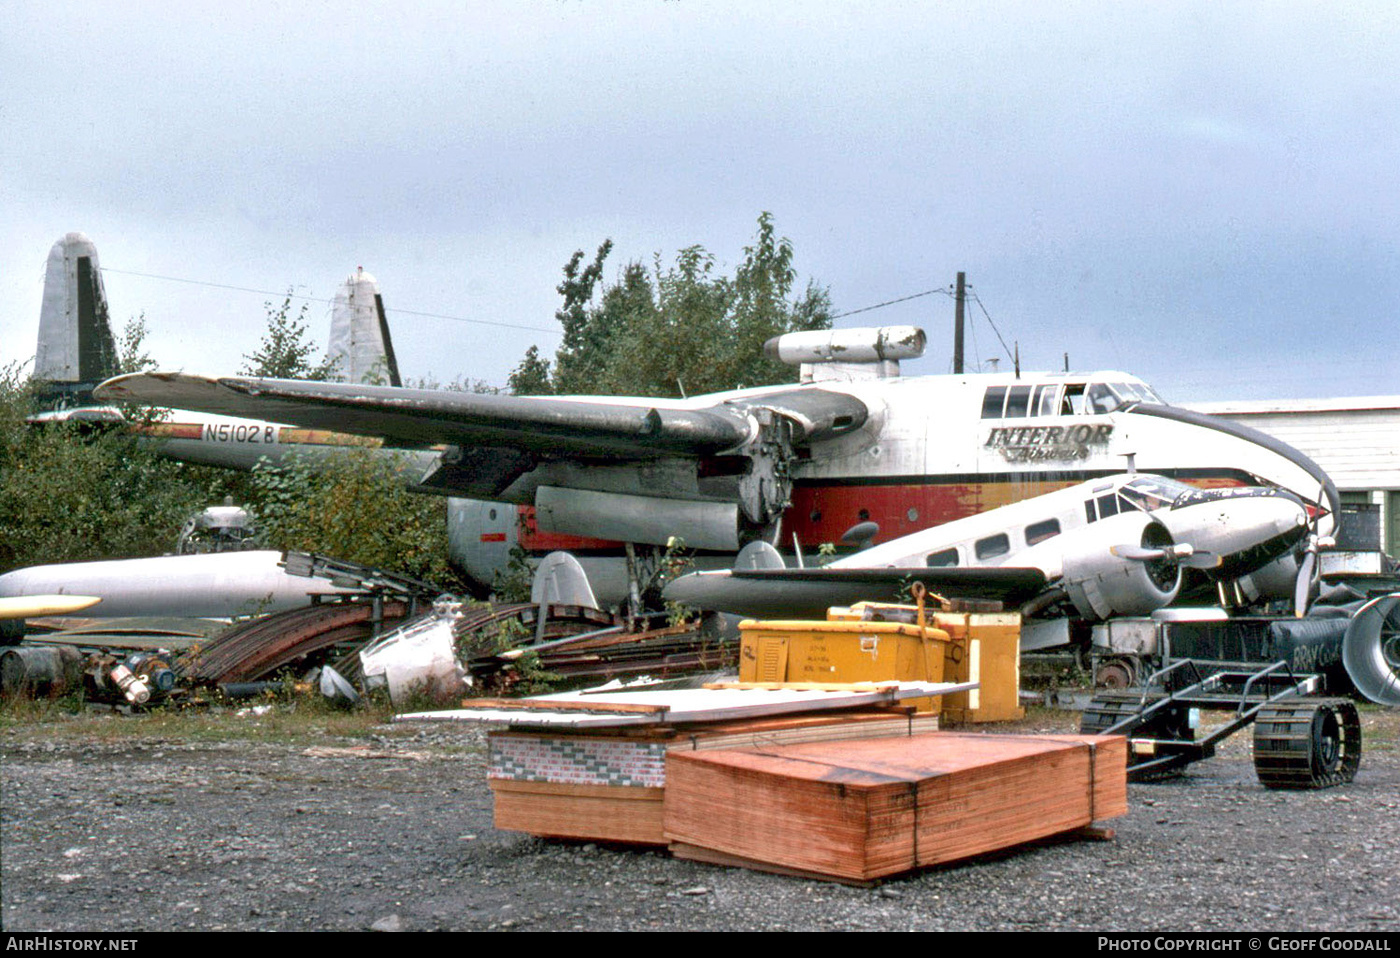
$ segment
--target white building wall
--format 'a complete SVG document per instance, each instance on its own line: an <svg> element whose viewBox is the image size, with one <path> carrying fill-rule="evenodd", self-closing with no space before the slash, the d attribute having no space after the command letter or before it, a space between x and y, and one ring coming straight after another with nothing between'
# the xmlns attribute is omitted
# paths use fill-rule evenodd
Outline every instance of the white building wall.
<svg viewBox="0 0 1400 958"><path fill-rule="evenodd" d="M1280 439L1309 456L1327 472L1341 492L1366 492L1371 502L1379 505L1383 549L1393 555L1400 553L1400 395L1326 400L1201 403L1183 404L1186 408L1239 422Z"/></svg>
<svg viewBox="0 0 1400 958"><path fill-rule="evenodd" d="M1209 403L1183 404L1188 408L1238 422L1279 438L1311 457L1330 475L1340 490L1400 490L1400 396L1347 400L1250 403Z"/></svg>

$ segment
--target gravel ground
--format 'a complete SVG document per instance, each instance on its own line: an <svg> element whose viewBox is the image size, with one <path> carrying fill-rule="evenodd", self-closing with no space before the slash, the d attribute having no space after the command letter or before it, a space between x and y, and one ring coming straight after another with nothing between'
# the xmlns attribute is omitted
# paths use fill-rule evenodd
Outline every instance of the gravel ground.
<svg viewBox="0 0 1400 958"><path fill-rule="evenodd" d="M651 930L1039 930L1396 931L1400 926L1400 710L1365 712L1366 750L1354 784L1322 792L1270 792L1257 785L1248 756L1248 733L1237 735L1219 756L1166 783L1129 786L1130 814L1113 822L1116 840L1051 843L912 875L869 890L673 860L661 852L541 840L493 829L482 730L459 726L382 726L360 740L325 737L292 745L240 740L212 741L159 740L139 734L47 736L33 728L10 729L1 737L0 916L7 931L266 930ZM1078 718L1068 713L1041 712L1020 730L1072 730Z"/></svg>

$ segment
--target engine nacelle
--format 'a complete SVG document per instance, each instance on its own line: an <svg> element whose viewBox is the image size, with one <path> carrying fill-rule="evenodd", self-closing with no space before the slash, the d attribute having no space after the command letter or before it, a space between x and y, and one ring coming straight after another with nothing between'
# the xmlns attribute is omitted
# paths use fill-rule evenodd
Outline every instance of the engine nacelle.
<svg viewBox="0 0 1400 958"><path fill-rule="evenodd" d="M924 330L913 326L893 326L889 327L821 330L791 333L769 339L764 345L764 352L768 357L790 365L822 363L870 363L915 358L922 355L926 342Z"/></svg>
<svg viewBox="0 0 1400 958"><path fill-rule="evenodd" d="M1114 546L1136 546L1155 550L1175 544L1166 527L1146 514L1134 512L1109 517L1091 526L1069 552L1064 553L1062 585L1075 608L1085 619L1102 620L1114 615L1145 615L1174 601L1181 584L1181 573L1179 561L1170 554L1144 560L1123 558L1113 553ZM1052 548L1055 540L1049 540L1045 545Z"/></svg>
<svg viewBox="0 0 1400 958"><path fill-rule="evenodd" d="M630 542L664 545L674 537L682 539L687 547L733 552L739 549L739 514L737 504L693 501L540 486L536 494L536 518L539 530Z"/></svg>

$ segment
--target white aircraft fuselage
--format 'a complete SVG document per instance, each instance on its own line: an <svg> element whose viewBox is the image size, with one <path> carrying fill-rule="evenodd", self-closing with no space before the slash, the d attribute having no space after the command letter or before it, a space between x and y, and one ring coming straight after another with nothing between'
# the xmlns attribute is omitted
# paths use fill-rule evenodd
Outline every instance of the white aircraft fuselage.
<svg viewBox="0 0 1400 958"><path fill-rule="evenodd" d="M867 598L891 599L915 581L951 598L999 598L1031 617L1049 612L1095 622L1116 615L1144 615L1170 604L1182 589L1184 565L1208 582L1232 582L1283 561L1296 574L1295 554L1310 530L1307 512L1298 496L1269 486L1201 490L1161 476L1129 474L1093 480L896 539L812 569L782 569L773 554L761 568L696 573L679 579L666 589L667 598L710 611L773 617L822 617L827 607Z"/></svg>

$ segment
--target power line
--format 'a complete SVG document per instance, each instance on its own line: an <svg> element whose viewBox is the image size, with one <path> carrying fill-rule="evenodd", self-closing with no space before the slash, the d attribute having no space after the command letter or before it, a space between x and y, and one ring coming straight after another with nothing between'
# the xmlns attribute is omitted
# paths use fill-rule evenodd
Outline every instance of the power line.
<svg viewBox="0 0 1400 958"><path fill-rule="evenodd" d="M930 295L940 293L951 297L953 295L947 288L937 288L886 301L881 303L832 315L832 320L874 310Z"/></svg>
<svg viewBox="0 0 1400 958"><path fill-rule="evenodd" d="M972 300L976 302L996 334L1009 359L1012 355L1012 352L1005 342L999 331L976 292L972 291Z"/></svg>
<svg viewBox="0 0 1400 958"><path fill-rule="evenodd" d="M320 303L334 304L334 300L297 294L289 291L272 291L177 277L159 275L106 267L102 267L102 272L107 272L213 288L272 296L287 296L294 299ZM562 335L561 330L469 318L386 306L385 312L430 318L442 319L488 326Z"/></svg>
<svg viewBox="0 0 1400 958"><path fill-rule="evenodd" d="M270 296L288 296L293 299L311 302L334 304L333 299L297 294L293 292L261 289L107 267L101 267L102 271L118 274L205 287ZM562 330L470 318L452 315L385 306L386 312L489 326L561 335ZM935 288L833 315L833 320L875 310L935 294L952 297L953 293L948 288ZM981 308L981 302L974 296ZM985 316L987 311L982 307Z"/></svg>

